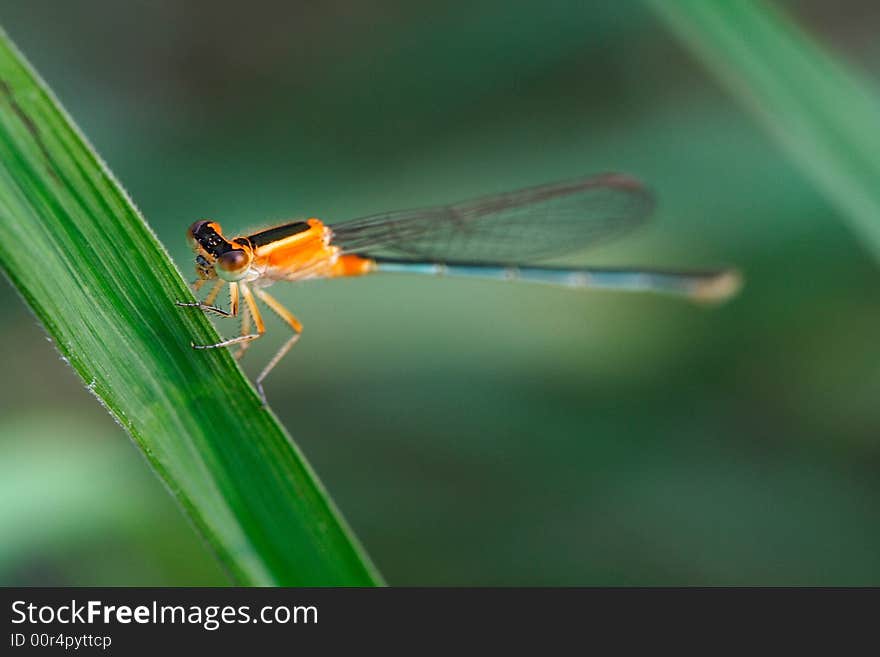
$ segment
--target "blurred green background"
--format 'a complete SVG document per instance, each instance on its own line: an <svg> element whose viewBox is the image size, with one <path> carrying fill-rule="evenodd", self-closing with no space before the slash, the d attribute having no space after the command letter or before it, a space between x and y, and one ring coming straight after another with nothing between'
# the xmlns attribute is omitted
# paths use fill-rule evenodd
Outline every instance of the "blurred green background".
<svg viewBox="0 0 880 657"><path fill-rule="evenodd" d="M380 277L279 286L273 290L306 325L304 338L267 382L269 398L391 585L765 584L880 584L880 303L875 264L827 203L640 3L505 0L283 3L3 0L0 19L128 190L187 277L193 273L183 231L194 219L212 217L232 232L299 215L337 221L379 211L448 201L606 170L628 171L650 183L661 201L654 223L629 239L597 250L584 262L682 267L737 264L748 276L743 294L727 306L710 310L663 298L441 279ZM4 280L0 401L0 584L186 585L226 584L226 577L138 452L57 355L20 299ZM780 3L829 44L872 76L880 75L879 6L866 2L814 2ZM283 330L273 322L269 336L251 349L244 367L254 375L280 343Z"/></svg>

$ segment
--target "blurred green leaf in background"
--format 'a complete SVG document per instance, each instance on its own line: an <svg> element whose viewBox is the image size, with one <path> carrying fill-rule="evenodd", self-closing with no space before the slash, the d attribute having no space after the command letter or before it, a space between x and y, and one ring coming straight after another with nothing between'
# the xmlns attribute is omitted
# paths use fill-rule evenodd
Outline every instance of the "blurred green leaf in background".
<svg viewBox="0 0 880 657"><path fill-rule="evenodd" d="M273 403L390 584L880 584L880 369L874 356L880 320L876 262L839 218L839 206L795 166L642 3L500 0L436 2L213 3L208 13L194 3L0 2L1 19L135 198L182 271L193 265L181 234L193 220L211 216L233 232L300 215L338 221L372 212L431 204L612 169L639 176L656 191L660 204L653 224L630 239L590 253L590 265L740 266L748 279L735 302L710 311L665 299L412 277L317 282L273 288L305 324L304 338L272 378ZM145 470L136 450L119 451L120 433L51 351L16 295L4 289L3 362L17 377L0 383L0 461L26 444L34 449L18 461L36 477L54 447L49 426L81 425L143 497L127 522L84 522L76 535L58 521L66 501L48 492L31 515L56 530L27 544L41 549L5 551L2 575L6 582L53 582L178 584L225 583ZM778 4L873 80L880 74L879 6L859 0L805 1ZM243 365L252 374L277 348L275 324ZM167 517L166 532L133 532L141 518ZM108 556L129 550L126 573L101 570ZM105 488L80 493L128 498L125 485L109 478Z"/></svg>
<svg viewBox="0 0 880 657"><path fill-rule="evenodd" d="M770 3L762 0L740 0L736 2L693 0L650 0L651 4L705 65L750 109L758 116L785 149L791 158L847 217L875 255L880 256L880 129L880 98L875 85L825 49Z"/></svg>

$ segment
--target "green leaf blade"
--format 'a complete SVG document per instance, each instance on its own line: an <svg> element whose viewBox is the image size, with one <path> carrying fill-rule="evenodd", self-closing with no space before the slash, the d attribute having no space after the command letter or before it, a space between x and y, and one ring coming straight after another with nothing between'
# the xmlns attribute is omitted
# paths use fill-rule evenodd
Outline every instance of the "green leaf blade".
<svg viewBox="0 0 880 657"><path fill-rule="evenodd" d="M216 332L199 311L174 307L173 301L191 297L185 283L131 201L5 35L0 39L0 265L46 328L58 350L132 438L237 581L253 585L375 585L383 582L298 449L271 413L267 411L226 350L193 351L189 344L216 342Z"/></svg>

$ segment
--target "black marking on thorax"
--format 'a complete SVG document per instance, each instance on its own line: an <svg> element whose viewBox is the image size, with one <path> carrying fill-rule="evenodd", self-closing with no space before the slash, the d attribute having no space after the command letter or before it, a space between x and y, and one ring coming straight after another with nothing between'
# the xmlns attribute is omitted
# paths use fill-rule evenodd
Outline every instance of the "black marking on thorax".
<svg viewBox="0 0 880 657"><path fill-rule="evenodd" d="M308 230L312 227L306 222L294 222L288 224L269 229L265 231L252 235L248 237L254 248L265 246L274 242Z"/></svg>
<svg viewBox="0 0 880 657"><path fill-rule="evenodd" d="M225 253L233 249L232 245L224 239L212 228L206 225L198 230L194 236L197 241L202 248L211 255L216 258Z"/></svg>

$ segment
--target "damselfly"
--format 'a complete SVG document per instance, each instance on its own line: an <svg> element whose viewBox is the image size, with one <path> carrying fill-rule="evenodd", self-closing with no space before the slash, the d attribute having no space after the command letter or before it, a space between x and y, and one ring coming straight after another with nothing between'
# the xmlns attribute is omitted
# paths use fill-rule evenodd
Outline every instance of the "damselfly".
<svg viewBox="0 0 880 657"><path fill-rule="evenodd" d="M646 221L654 206L652 194L635 179L620 174L608 174L488 196L452 205L388 212L329 226L316 218L290 222L247 236L226 239L218 222L203 220L192 224L187 234L196 255L195 293L212 280L204 302L177 302L181 306L193 307L225 317L242 317L240 335L214 344L192 345L196 350L239 345L235 357L240 357L252 341L264 335L265 327L256 299L262 301L288 325L292 333L255 380L264 401L263 380L297 341L303 329L299 320L263 289L275 282L364 275L379 272L441 275L524 281L570 287L659 292L705 301L722 301L739 288L739 275L732 269L683 271L637 268L576 268L529 265L535 261L569 254L623 234ZM229 311L214 305L224 284L229 290Z"/></svg>

